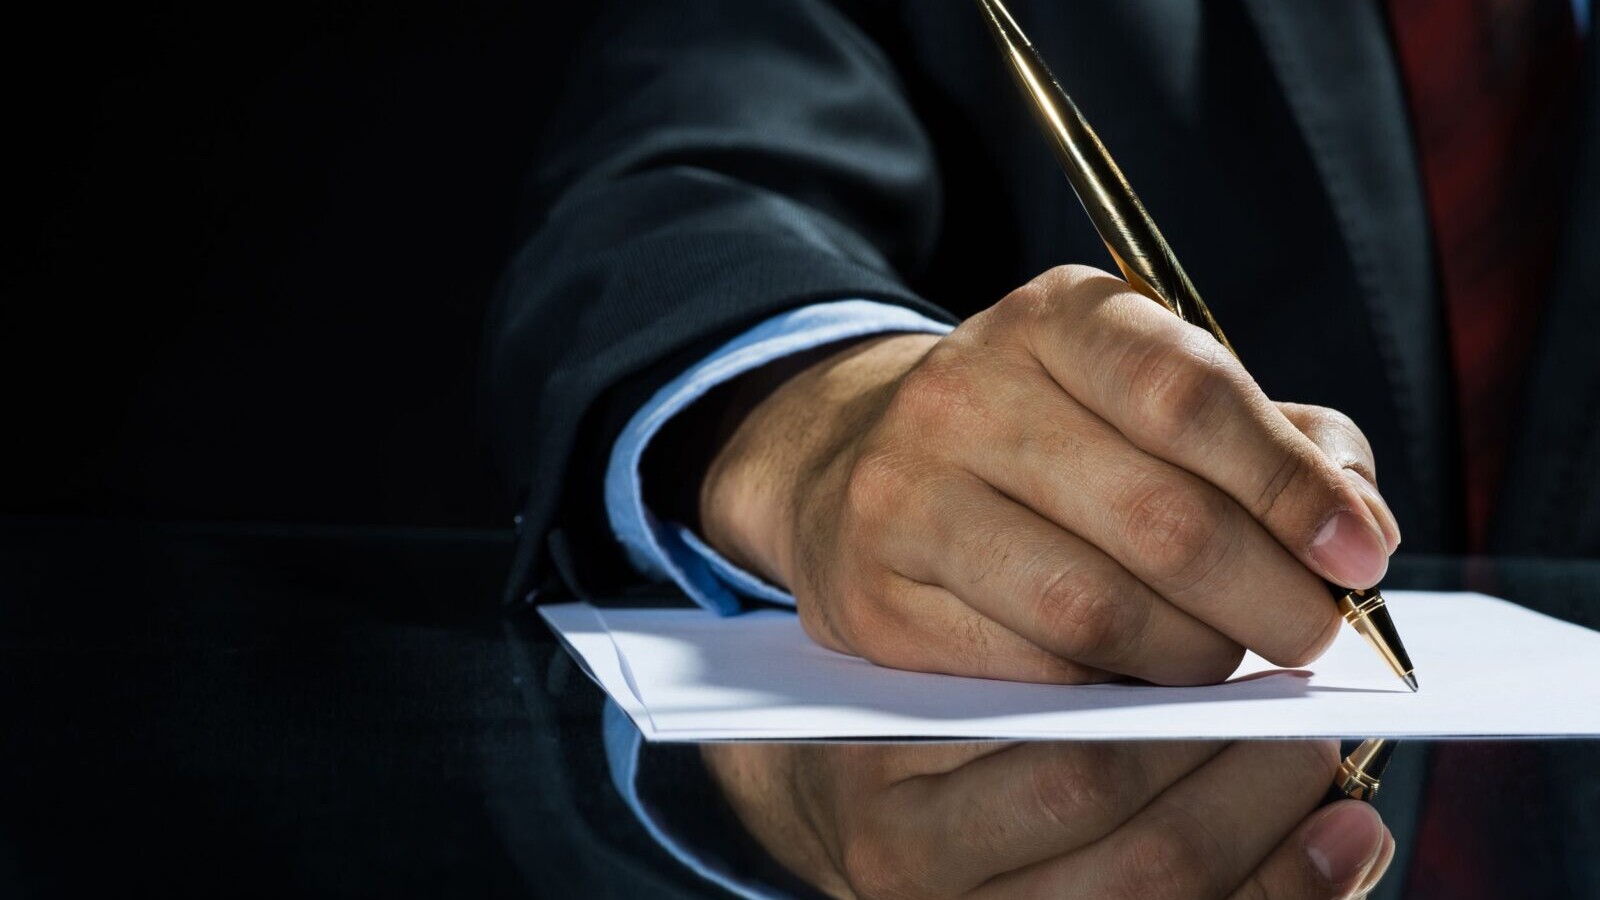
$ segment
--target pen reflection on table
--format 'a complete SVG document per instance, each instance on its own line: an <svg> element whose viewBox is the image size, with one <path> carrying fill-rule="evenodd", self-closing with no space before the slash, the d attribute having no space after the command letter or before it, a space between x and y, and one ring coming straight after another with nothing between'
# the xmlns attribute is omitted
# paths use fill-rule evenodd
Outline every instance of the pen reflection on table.
<svg viewBox="0 0 1600 900"><path fill-rule="evenodd" d="M1396 852L1394 839L1370 803L1323 803L1327 785L1345 771L1332 741L1199 741L1041 742L1013 743L842 744L838 743L720 743L698 748L711 777L749 834L784 868L832 896L1185 896L1348 896L1373 889Z"/></svg>

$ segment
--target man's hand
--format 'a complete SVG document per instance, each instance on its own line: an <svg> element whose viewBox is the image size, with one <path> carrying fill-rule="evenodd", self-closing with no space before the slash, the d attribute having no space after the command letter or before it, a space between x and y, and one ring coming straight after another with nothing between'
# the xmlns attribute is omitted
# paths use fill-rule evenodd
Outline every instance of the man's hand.
<svg viewBox="0 0 1600 900"><path fill-rule="evenodd" d="M1330 742L1251 742L1230 744L1158 741L1125 743L1049 743L952 745L710 744L701 749L709 769L745 826L780 863L832 896L861 898L1037 896L1193 900L1236 898L1287 900L1347 897L1373 889L1395 853L1393 838L1370 805L1348 800L1317 810L1337 764L1337 746Z"/></svg>
<svg viewBox="0 0 1600 900"><path fill-rule="evenodd" d="M894 667L1027 681L1082 683L1129 675L1160 684L1209 683L1227 678L1247 647L1280 666L1304 665L1325 651L1340 622L1318 575L1350 588L1377 584L1400 535L1377 491L1370 448L1353 422L1329 409L1273 403L1218 342L1102 271L1068 266L1047 272L941 339L918 335L883 338L848 347L794 376L751 412L712 463L700 494L701 525L709 542L734 560L793 590L806 631L823 645Z"/></svg>

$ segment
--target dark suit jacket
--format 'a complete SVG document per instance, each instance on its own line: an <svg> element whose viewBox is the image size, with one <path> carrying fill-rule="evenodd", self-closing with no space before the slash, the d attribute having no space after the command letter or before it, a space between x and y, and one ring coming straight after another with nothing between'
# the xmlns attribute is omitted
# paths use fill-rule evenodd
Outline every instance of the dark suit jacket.
<svg viewBox="0 0 1600 900"><path fill-rule="evenodd" d="M1104 250L1033 126L972 6L962 0L853 4L843 11L814 0L635 2L602 19L585 50L534 185L543 218L510 267L490 328L489 393L499 450L516 486L523 527L517 593L550 567L549 538L572 550L573 576L607 583L617 570L599 509L604 459L615 432L648 393L711 345L781 310L823 299L867 296L961 319L1054 263L1109 264ZM1404 528L1406 552L1460 550L1460 516L1449 376L1430 240L1400 83L1378 3L1281 4L1272 0L1107 0L1103 2L1016 2L1014 11L1108 144L1269 396L1341 408L1355 419L1374 444L1382 487ZM1600 555L1600 198L1594 54L1588 55L1569 219L1492 539L1498 553Z"/></svg>
<svg viewBox="0 0 1600 900"><path fill-rule="evenodd" d="M1019 99L973 5L963 0L829 4L815 0L633 0L603 18L585 49L532 190L542 218L509 269L490 328L489 391L499 448L519 494L521 537L512 595L555 579L612 590L628 579L601 518L601 473L613 436L650 391L716 343L781 310L828 298L875 297L959 320L1051 265L1073 261L1110 267L1106 254ZM1337 407L1353 417L1374 444L1383 491L1400 519L1409 552L1462 549L1449 372L1429 232L1401 87L1380 4L1353 0L1109 0L1067 3L1015 0L1014 12L1127 173L1252 371L1271 397ZM1492 539L1498 554L1600 555L1600 153L1594 53L1587 54L1568 221Z"/></svg>

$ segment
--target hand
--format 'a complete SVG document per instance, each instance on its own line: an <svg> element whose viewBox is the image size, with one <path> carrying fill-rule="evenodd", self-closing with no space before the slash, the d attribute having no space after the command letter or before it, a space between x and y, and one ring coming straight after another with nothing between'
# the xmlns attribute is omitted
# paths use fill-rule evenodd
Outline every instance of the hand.
<svg viewBox="0 0 1600 900"><path fill-rule="evenodd" d="M1340 623L1319 575L1347 587L1370 587L1380 579L1400 534L1377 490L1370 447L1353 423L1333 410L1273 403L1219 343L1104 272L1069 266L1045 273L943 338L905 334L856 344L794 375L748 414L709 468L700 497L701 525L709 542L734 560L793 590L808 634L825 646L895 667L1017 680L1078 684L1129 675L1160 684L1209 683L1228 677L1248 647L1279 666L1302 666L1324 652Z"/></svg>
<svg viewBox="0 0 1600 900"><path fill-rule="evenodd" d="M1347 897L1370 891L1387 870L1395 841L1370 805L1349 800L1316 810L1333 777L1338 747L1330 742L1247 742L1243 743L1156 742L929 745L713 744L701 747L707 766L744 825L781 864L831 896L864 898L1033 896L1201 900L1221 897L1283 900Z"/></svg>

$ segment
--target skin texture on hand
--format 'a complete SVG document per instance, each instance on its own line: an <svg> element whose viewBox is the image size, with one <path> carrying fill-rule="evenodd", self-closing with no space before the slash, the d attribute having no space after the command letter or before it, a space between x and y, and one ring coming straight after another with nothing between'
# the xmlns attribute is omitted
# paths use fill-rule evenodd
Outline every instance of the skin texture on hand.
<svg viewBox="0 0 1600 900"><path fill-rule="evenodd" d="M1357 896L1373 889L1393 858L1394 840L1370 805L1348 800L1317 809L1338 761L1332 742L1152 742L995 744L710 744L701 748L708 769L746 828L780 863L831 896L864 898L1075 897L1198 900L1221 898L1292 900Z"/></svg>
<svg viewBox="0 0 1600 900"><path fill-rule="evenodd" d="M1378 582L1400 534L1378 491L1371 449L1355 424L1334 410L1271 402L1237 362L1209 336L1101 271L1067 266L1043 274L944 337L901 335L866 341L836 352L789 379L749 413L711 463L700 493L700 521L706 539L730 559L793 591L807 634L825 646L893 667L1027 681L1080 684L1130 676L1165 685L1225 680L1247 648L1282 666L1301 666L1324 652L1340 623L1319 576L1353 588Z"/></svg>

